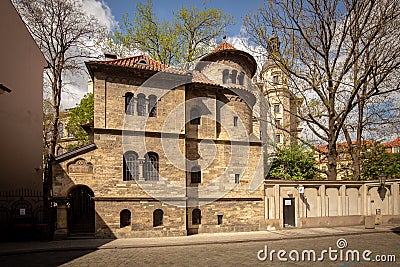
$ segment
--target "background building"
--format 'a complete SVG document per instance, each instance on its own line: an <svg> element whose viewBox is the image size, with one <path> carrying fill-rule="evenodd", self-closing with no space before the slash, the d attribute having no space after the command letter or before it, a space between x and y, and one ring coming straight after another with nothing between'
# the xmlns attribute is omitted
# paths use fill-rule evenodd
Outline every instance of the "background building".
<svg viewBox="0 0 400 267"><path fill-rule="evenodd" d="M260 82L258 84L269 106L271 116L267 118L269 119L274 131L273 135L275 143L278 145L298 143L296 137L300 137L302 129L300 126L300 120L296 115L298 114L298 110L302 102L301 98L296 97L294 93L289 88L289 78L275 62L270 55L263 65L259 75L260 75ZM276 53L280 53L279 51L280 43L278 37L272 37L269 41L269 54Z"/></svg>
<svg viewBox="0 0 400 267"><path fill-rule="evenodd" d="M0 43L0 55L1 59L0 72L0 84L12 91L0 95L0 146L2 151L0 155L0 238L14 237L29 238L39 231L39 227L43 222L43 174L42 149L43 131L42 127L43 81L43 69L48 64L10 0L0 1L0 35L3 39Z"/></svg>

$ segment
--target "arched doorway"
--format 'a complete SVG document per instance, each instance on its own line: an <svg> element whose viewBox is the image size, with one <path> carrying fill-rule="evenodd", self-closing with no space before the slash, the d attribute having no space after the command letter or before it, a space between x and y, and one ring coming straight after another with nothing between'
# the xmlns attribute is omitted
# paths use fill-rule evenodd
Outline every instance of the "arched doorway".
<svg viewBox="0 0 400 267"><path fill-rule="evenodd" d="M93 191L89 187L82 185L75 187L71 189L68 195L68 199L70 204L68 211L68 226L70 234L85 233L94 233L95 229L95 204L93 199L94 195Z"/></svg>

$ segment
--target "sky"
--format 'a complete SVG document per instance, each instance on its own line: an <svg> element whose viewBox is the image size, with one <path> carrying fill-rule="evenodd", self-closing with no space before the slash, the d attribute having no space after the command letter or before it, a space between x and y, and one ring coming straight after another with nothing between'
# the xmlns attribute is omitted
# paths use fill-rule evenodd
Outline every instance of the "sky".
<svg viewBox="0 0 400 267"><path fill-rule="evenodd" d="M263 6L265 0L249 0L245 1L241 0L212 0L214 1L207 0L207 7L211 7L221 9L227 14L233 15L235 24L227 29L226 35L229 37L233 37L238 35L242 24L242 18L248 13L256 11L256 9ZM193 0L189 1L179 0L153 0L153 8L156 16L162 21L171 19L174 11L178 11L183 6L188 6L193 5L201 8L203 0ZM132 18L138 2L144 3L146 0L103 0L104 4L109 7L114 18L118 22L122 21L122 17L126 12Z"/></svg>

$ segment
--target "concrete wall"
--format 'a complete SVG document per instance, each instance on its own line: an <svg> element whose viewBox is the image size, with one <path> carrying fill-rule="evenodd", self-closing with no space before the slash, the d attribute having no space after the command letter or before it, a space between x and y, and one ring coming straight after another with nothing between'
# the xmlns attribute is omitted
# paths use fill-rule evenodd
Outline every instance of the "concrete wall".
<svg viewBox="0 0 400 267"><path fill-rule="evenodd" d="M284 226L284 198L293 198L295 207L295 227L317 227L336 226L359 225L364 223L364 216L375 215L377 224L385 224L398 222L400 219L399 192L400 180L393 180L385 182L387 190L383 201L378 193L380 183L375 181L358 182L352 181L283 181L269 180L265 182L265 217L267 226L280 228ZM304 187L304 193L299 193L299 187Z"/></svg>

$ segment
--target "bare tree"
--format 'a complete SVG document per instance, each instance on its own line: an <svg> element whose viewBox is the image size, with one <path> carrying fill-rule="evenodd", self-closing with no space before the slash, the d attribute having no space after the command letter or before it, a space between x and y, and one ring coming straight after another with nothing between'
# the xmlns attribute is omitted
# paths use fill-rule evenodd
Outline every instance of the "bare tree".
<svg viewBox="0 0 400 267"><path fill-rule="evenodd" d="M400 14L400 2L391 0L375 1L337 0L285 0L281 1L271 0L261 8L256 13L245 18L245 25L250 42L269 50L269 55L288 76L290 89L298 96L304 100L300 112L296 114L321 141L327 144L327 151L318 151L325 154L328 162L328 168L326 172L329 180L335 180L337 176L337 159L338 153L336 144L342 132L346 127L346 120L351 112L357 107L361 108L365 102L375 96L389 93L398 89L398 85L390 87L384 87L385 82L400 68L399 34L396 27ZM276 36L282 41L283 49L278 49L279 42L272 46L269 42L271 32L275 32ZM308 144L311 148L315 149L314 144ZM381 51L386 46L385 53Z"/></svg>
<svg viewBox="0 0 400 267"><path fill-rule="evenodd" d="M48 151L47 155L54 154L59 134L58 128L62 93L64 89L65 82L63 79L68 72L76 73L82 70L83 64L83 59L91 55L90 43L94 44L94 40L105 32L105 30L94 17L83 12L81 1L77 0L16 0L15 4L22 17L35 40L48 61L48 67L45 71L45 85L48 84L51 91L50 96L51 100L49 101L51 106L48 141Z"/></svg>

